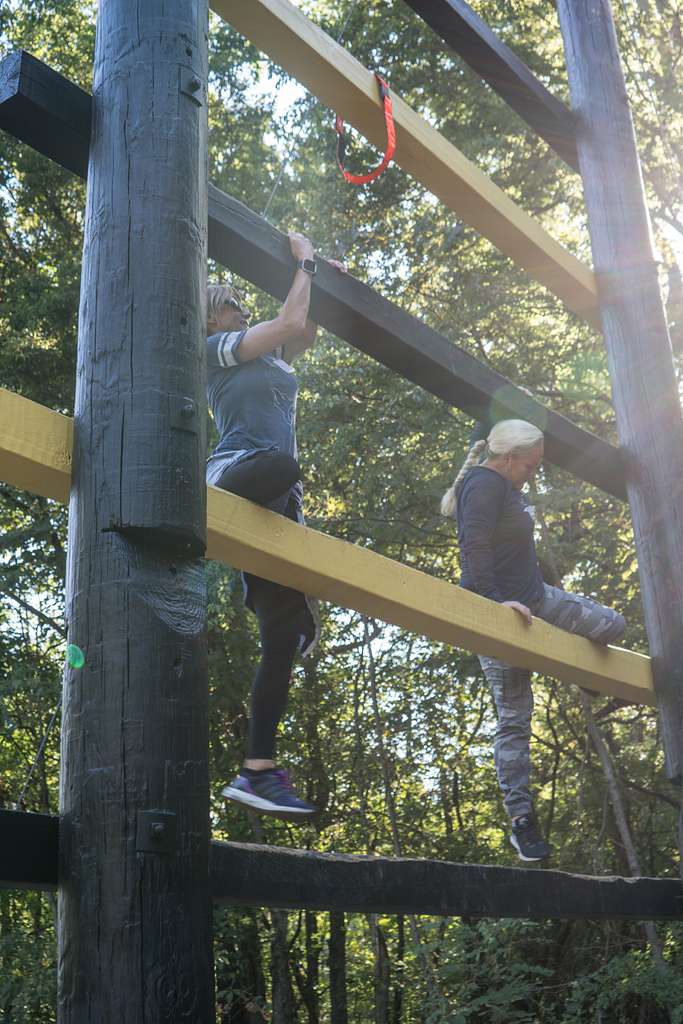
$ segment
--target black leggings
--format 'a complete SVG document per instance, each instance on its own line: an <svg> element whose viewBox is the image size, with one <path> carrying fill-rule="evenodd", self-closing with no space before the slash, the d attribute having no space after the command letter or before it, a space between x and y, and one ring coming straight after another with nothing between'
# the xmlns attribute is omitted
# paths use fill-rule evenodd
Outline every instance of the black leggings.
<svg viewBox="0 0 683 1024"><path fill-rule="evenodd" d="M258 620L262 651L260 660L252 685L250 703L250 720L246 757L254 759L273 759L277 727L286 707L292 667L302 637L307 631L309 611L303 593L248 573L249 598ZM261 504L272 501L284 494L301 476L298 464L292 457L278 452L267 452L258 454L226 471L217 483L218 487Z"/></svg>

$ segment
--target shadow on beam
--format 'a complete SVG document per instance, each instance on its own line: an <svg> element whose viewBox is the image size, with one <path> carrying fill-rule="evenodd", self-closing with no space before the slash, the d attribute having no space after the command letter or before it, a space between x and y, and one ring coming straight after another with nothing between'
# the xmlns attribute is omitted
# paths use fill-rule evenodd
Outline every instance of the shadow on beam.
<svg viewBox="0 0 683 1024"><path fill-rule="evenodd" d="M677 879L593 877L554 871L451 863L443 861L324 854L293 849L213 841L211 852L211 882L214 901L220 904L388 914L408 913L441 916L590 919L679 920L683 910L683 883ZM57 886L58 842L58 817L0 809L0 889L56 890Z"/></svg>
<svg viewBox="0 0 683 1024"><path fill-rule="evenodd" d="M546 433L546 459L623 500L626 494L620 450L537 402L497 372L477 360L443 336L351 276L342 276L322 263L312 287L311 316L332 333L450 405L490 425L499 418L514 417L530 420ZM0 126L54 160L84 176L87 170L91 97L27 53L19 52L0 60ZM283 300L291 283L293 267L286 237L237 200L209 185L209 255L275 297Z"/></svg>

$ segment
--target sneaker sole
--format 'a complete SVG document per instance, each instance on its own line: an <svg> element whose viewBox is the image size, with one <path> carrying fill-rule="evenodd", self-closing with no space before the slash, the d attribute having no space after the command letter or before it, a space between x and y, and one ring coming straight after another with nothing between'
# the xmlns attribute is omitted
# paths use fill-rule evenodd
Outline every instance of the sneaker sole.
<svg viewBox="0 0 683 1024"><path fill-rule="evenodd" d="M228 786L223 788L222 795L227 799L233 802L249 808L263 814L280 817L286 816L286 820L298 820L312 817L317 813L317 809L309 809L290 807L283 807L265 799Z"/></svg>
<svg viewBox="0 0 683 1024"><path fill-rule="evenodd" d="M552 853L552 851L543 856L537 857L530 857L523 854L520 849L516 841L515 837L511 834L510 839L511 844L516 851L520 859L525 862L540 862L549 859Z"/></svg>

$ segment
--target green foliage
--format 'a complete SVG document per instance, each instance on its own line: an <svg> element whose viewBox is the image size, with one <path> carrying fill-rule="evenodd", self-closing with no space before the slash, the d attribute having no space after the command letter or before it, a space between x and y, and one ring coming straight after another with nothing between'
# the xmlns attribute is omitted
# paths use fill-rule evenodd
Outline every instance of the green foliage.
<svg viewBox="0 0 683 1024"><path fill-rule="evenodd" d="M370 189L345 185L336 166L332 113L294 84L230 27L211 18L209 156L211 179L282 228L308 231L319 252L346 260L351 272L485 362L602 437L616 437L606 358L599 338L394 165ZM292 767L299 787L322 807L321 820L300 830L273 820L263 824L267 842L318 849L513 864L490 754L494 712L475 657L377 623L364 624L356 614L326 606L322 645L313 660L297 667L278 757ZM366 1024L384 1004L392 1024L588 1023L681 1021L681 929L661 928L665 965L653 957L640 927L625 923L407 921L348 916L346 958L349 1022ZM326 334L301 364L300 437L310 524L446 579L457 579L458 561L452 528L437 515L438 500L460 463L470 426L465 417ZM392 86L568 248L589 260L580 182L402 3L305 0L305 11L365 64L386 74ZM84 186L4 133L0 139L0 364L2 384L64 413L72 412ZM66 509L2 486L0 500L0 806L14 806L58 701L64 656L62 586L65 565ZM681 137L683 114L678 75L682 27L674 0L614 4L678 361L683 350ZM599 762L588 742L581 707L570 690L551 680L538 679L534 725L535 784L541 821L557 848L555 867L585 872L629 873ZM629 620L628 646L645 649L633 536L623 505L548 465L534 496L546 524L540 551L567 585L622 609ZM217 797L242 755L249 684L259 655L256 625L243 606L238 575L209 564L210 749L213 784L212 820L215 838L254 840L248 820ZM600 701L594 709L616 769L643 873L676 875L678 794L664 780L656 718L651 709ZM54 907L43 895L0 892L0 1022L36 1024L55 1019ZM261 911L227 909L215 913L217 997L221 1021L244 1024L266 1019L273 1000L272 953L282 939L282 919ZM0 8L0 46L27 48L86 89L90 84L96 10L90 0L13 0ZM562 48L553 5L535 0L481 0L475 8L557 94L566 96ZM328 915L289 916L286 956L298 1021L329 1021ZM55 811L60 737L55 727L26 787L26 808ZM356 135L349 165L370 166L377 154ZM244 283L257 316L271 316L276 304Z"/></svg>

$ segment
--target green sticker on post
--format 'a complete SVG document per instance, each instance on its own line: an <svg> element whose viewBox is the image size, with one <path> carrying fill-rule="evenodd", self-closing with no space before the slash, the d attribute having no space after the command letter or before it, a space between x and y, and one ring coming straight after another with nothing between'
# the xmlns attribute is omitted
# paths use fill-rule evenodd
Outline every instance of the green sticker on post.
<svg viewBox="0 0 683 1024"><path fill-rule="evenodd" d="M66 657L68 665L74 669L78 669L82 668L85 662L85 656L82 650L76 644L68 644L66 650Z"/></svg>

